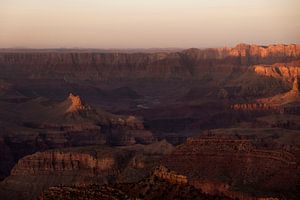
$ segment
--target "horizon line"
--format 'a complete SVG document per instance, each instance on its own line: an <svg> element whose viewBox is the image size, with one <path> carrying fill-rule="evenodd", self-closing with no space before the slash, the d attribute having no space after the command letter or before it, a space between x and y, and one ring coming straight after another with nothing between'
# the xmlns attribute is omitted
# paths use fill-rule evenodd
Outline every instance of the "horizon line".
<svg viewBox="0 0 300 200"><path fill-rule="evenodd" d="M100 47L0 47L0 50L102 50L106 51L117 50L177 50L196 49L201 49L222 48L234 48L240 45L258 46L262 47L277 46L282 45L286 46L293 45L300 45L300 43L271 43L267 44L249 43L238 43L235 45L212 46L210 47L160 47L119 47L121 48L115 47L102 48Z"/></svg>

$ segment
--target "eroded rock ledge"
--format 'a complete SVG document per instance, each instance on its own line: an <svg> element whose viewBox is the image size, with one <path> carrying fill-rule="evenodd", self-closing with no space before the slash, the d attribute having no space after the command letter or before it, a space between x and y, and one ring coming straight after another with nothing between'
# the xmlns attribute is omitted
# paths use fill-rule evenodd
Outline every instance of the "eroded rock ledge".
<svg viewBox="0 0 300 200"><path fill-rule="evenodd" d="M211 194L224 194L233 198L250 199L267 196L265 195L276 197L279 190L281 194L295 194L297 189L295 188L300 179L299 174L299 163L297 151L287 151L282 148L278 149L269 147L264 147L263 141L254 143L251 139L240 139L236 137L217 136L212 135L208 136L203 136L195 138L189 138L185 144L178 146L172 154L163 159L162 164L168 168L188 178L188 182L198 188Z"/></svg>
<svg viewBox="0 0 300 200"><path fill-rule="evenodd" d="M231 48L190 49L184 50L180 52L162 53L102 53L98 51L94 52L59 51L37 52L36 51L30 52L6 51L0 52L0 68L3 75L20 78L41 79L88 80L134 79L145 78L160 78L164 79L177 78L182 79L202 77L204 72L212 72L219 73L232 72L233 68L236 70L244 71L243 66L249 66L257 64L272 64L280 62L289 62L300 58L300 45L296 44L286 45L278 45L262 46L254 45L240 44L235 47Z"/></svg>

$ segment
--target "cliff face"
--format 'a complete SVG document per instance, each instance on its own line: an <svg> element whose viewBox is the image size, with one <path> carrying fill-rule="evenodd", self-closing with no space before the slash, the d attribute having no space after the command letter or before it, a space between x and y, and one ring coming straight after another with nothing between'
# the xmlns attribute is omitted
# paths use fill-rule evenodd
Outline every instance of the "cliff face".
<svg viewBox="0 0 300 200"><path fill-rule="evenodd" d="M155 141L153 134L144 128L143 121L133 116L129 116L115 115L104 111L100 109L95 109L84 102L77 96L71 94L66 100L59 102L52 102L47 99L39 98L28 100L22 103L6 103L0 102L1 113L0 118L9 121L9 117L13 118L17 123L8 122L0 125L0 152L4 152L0 157L1 166L0 169L0 177L1 181L7 175L15 162L24 156L40 151L56 148L72 147L107 144L120 146L125 145L130 145L138 143L147 144ZM16 114L12 114L11 110L17 110Z"/></svg>
<svg viewBox="0 0 300 200"><path fill-rule="evenodd" d="M292 81L295 77L300 76L300 61L293 61L295 62L285 63L287 64L281 63L279 63L271 65L257 65L253 66L254 72L260 75L272 77L285 80Z"/></svg>
<svg viewBox="0 0 300 200"><path fill-rule="evenodd" d="M202 76L201 72L231 72L234 67L243 66L247 66L255 64L272 64L278 62L286 62L300 58L300 45L273 45L266 47L252 45L240 44L233 48L206 49L202 50L198 49L190 49L179 52L165 53L102 53L92 52L88 53L72 52L47 52L43 53L31 52L0 52L0 68L2 72L2 76L7 76L38 79L38 78L59 79L97 80L118 79L122 78L127 79L150 78L177 78L184 79L194 77L198 78Z"/></svg>
<svg viewBox="0 0 300 200"><path fill-rule="evenodd" d="M188 177L190 183L197 187L214 194L223 193L234 198L239 198L243 195L248 196L247 192L252 191L251 193L258 196L266 194L271 194L276 195L276 191L285 194L296 192L295 186L300 179L298 161L296 155L287 151L272 149L265 149L259 148L248 139L238 139L222 137L216 137L210 136L208 137L202 137L195 139L188 139L186 143L177 147L172 154L162 161L168 168ZM248 191L243 191L245 187Z"/></svg>
<svg viewBox="0 0 300 200"><path fill-rule="evenodd" d="M11 175L0 184L0 197L9 199L10 195L8 191L13 191L20 195L15 198L22 199L31 199L35 197L45 188L56 185L90 184L94 183L101 184L114 182L118 175L127 165L133 155L131 151L122 150L123 151L103 146L72 149L54 150L43 152L38 152L32 155L22 158L11 171Z"/></svg>
<svg viewBox="0 0 300 200"><path fill-rule="evenodd" d="M0 183L0 199L31 199L39 194L43 190L51 186L64 185L68 186L88 184L113 184L117 182L136 182L147 176L151 170L162 157L172 152L173 146L165 141L161 141L150 145L143 145L139 144L126 147L110 147L102 145L56 149L39 152L26 156L19 160L12 170L10 176Z"/></svg>
<svg viewBox="0 0 300 200"><path fill-rule="evenodd" d="M180 175L173 171L171 171L165 167L164 166L160 166L154 169L153 175L161 179L171 183L172 184L177 184L184 185L188 184L188 178L186 176Z"/></svg>
<svg viewBox="0 0 300 200"><path fill-rule="evenodd" d="M284 74L279 71L276 75L280 75L280 78L285 78L291 79L292 83L292 87L290 91L270 97L258 99L254 102L235 104L231 106L232 109L238 111L238 110L253 111L270 111L274 113L289 114L299 114L299 107L300 99L300 94L298 80L298 76L297 71L291 72L289 71L288 73ZM275 75L271 73L270 76ZM265 75L269 75L269 74L263 74ZM287 76L285 77L285 75L289 75ZM292 106L289 104L293 104Z"/></svg>
<svg viewBox="0 0 300 200"><path fill-rule="evenodd" d="M43 153L39 152L35 153L33 156L29 156L25 157L18 162L16 166L12 169L11 174L12 176L25 174L31 176L42 174L49 175L53 172L58 173L63 171L65 176L69 173L75 173L78 171L83 171L79 173L82 175L87 175L89 179L98 174L103 173L107 170L111 170L112 175L114 172L114 168L116 168L117 160L113 157L107 157L98 159L98 158L88 154L73 152L55 152L52 151Z"/></svg>
<svg viewBox="0 0 300 200"><path fill-rule="evenodd" d="M154 176L150 176L145 178L138 182L122 184L109 185L101 186L97 185L81 186L74 186L70 187L66 186L60 186L52 187L42 193L39 197L40 200L48 200L52 199L63 200L77 200L94 199L92 200L113 199L115 200L120 199L124 200L131 199L141 199L145 200L162 199L171 200L176 199L199 200L228 200L232 199L227 197L221 196L213 196L205 194L193 187L189 185L185 185L175 184L165 181Z"/></svg>

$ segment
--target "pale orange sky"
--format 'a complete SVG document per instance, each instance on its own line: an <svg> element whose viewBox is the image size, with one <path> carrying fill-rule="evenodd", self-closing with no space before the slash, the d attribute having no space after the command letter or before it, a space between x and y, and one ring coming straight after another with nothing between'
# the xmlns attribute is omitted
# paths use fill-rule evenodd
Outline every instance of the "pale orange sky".
<svg viewBox="0 0 300 200"><path fill-rule="evenodd" d="M198 47L210 47L233 46L238 43L253 43L260 44L283 43L300 43L300 0L253 0L249 1L235 0L0 0L0 48L20 47L37 48L71 48L75 47L84 48L160 48L177 47L181 48Z"/></svg>

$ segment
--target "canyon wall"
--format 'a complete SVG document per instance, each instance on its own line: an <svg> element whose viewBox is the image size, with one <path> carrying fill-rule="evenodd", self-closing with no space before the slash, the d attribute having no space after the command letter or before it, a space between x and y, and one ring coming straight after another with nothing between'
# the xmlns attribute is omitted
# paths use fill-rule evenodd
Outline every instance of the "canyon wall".
<svg viewBox="0 0 300 200"><path fill-rule="evenodd" d="M81 147L61 148L39 152L21 158L13 168L10 175L0 182L0 199L32 199L40 194L44 190L52 186L63 185L67 186L97 184L97 185L134 182L139 181L149 175L151 170L163 156L169 154L173 151L174 147L165 141L161 141L156 143L145 145L138 144L129 146L117 147L111 147L103 145L98 145Z"/></svg>
<svg viewBox="0 0 300 200"><path fill-rule="evenodd" d="M285 79L291 81L293 81L294 78L300 76L300 61L292 61L294 62L286 63L278 63L271 65L257 65L253 66L253 70L256 71L254 72L260 75L272 77L279 79Z"/></svg>
<svg viewBox="0 0 300 200"><path fill-rule="evenodd" d="M153 172L153 175L159 178L171 183L172 184L178 184L183 185L188 184L188 178L185 176L178 174L175 172L170 170L163 166L158 166L160 167L156 167Z"/></svg>
<svg viewBox="0 0 300 200"><path fill-rule="evenodd" d="M295 194L296 186L300 179L299 174L299 168L297 154L279 149L270 149L258 148L250 139L242 139L211 136L207 137L203 136L198 138L189 138L185 144L178 146L174 152L162 161L163 165L183 175L188 177L189 183L205 191L212 192L212 194L224 194L234 198L252 199L251 196L256 197L266 194L276 197L276 192L279 191L283 194Z"/></svg>
<svg viewBox="0 0 300 200"><path fill-rule="evenodd" d="M0 183L0 198L5 199L34 199L42 190L51 186L59 185L90 184L95 183L99 184L112 183L120 173L127 165L133 155L132 151L119 150L103 146L93 146L95 147L71 149L53 150L42 152L38 152L32 155L26 156L18 161L12 170L10 176Z"/></svg>
<svg viewBox="0 0 300 200"><path fill-rule="evenodd" d="M178 78L182 79L203 77L203 73L211 72L220 73L229 73L236 70L236 67L258 64L273 64L279 62L288 62L300 58L300 45L277 45L263 46L240 44L233 48L203 49L205 50L195 49L190 49L179 52L145 53L109 53L93 52L59 51L47 52L25 51L21 52L5 50L0 52L0 64L1 76L6 77L13 77L37 79L41 79L45 78L52 79L63 79L67 80L71 79L88 80L130 79L147 78Z"/></svg>

